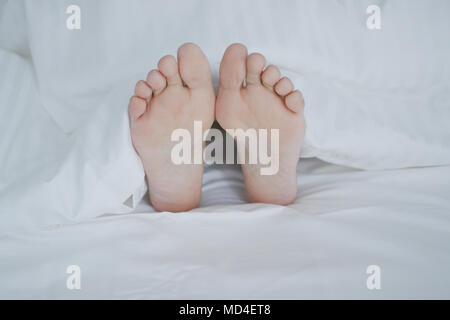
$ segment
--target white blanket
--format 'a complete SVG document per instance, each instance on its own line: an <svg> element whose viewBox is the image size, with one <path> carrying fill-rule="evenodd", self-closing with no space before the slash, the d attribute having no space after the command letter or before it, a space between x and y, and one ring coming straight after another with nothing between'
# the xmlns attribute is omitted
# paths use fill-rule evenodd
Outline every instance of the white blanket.
<svg viewBox="0 0 450 320"><path fill-rule="evenodd" d="M203 208L181 214L154 213L145 200L133 214L105 217L71 226L53 226L39 231L22 233L12 232L2 236L0 243L0 298L188 298L247 298L251 299L280 298L450 298L450 279L448 272L450 265L450 167L422 168L375 172L348 169L311 159L302 161L299 167L298 180L301 191L295 204L285 207L245 203L243 196L243 180L238 168L207 168L205 180ZM70 264L81 268L81 290L68 290L65 284L69 276L65 271ZM367 288L367 267L371 265L379 266L381 273L381 290Z"/></svg>
<svg viewBox="0 0 450 320"><path fill-rule="evenodd" d="M145 75L163 55L173 54L182 43L190 41L197 43L205 52L216 75L224 49L233 42L243 42L251 51L259 51L267 57L268 62L278 65L305 94L307 131L303 156L316 156L331 162L367 169L394 168L450 164L450 133L448 120L450 116L450 43L447 39L450 32L450 1L436 0L431 4L420 0L344 0L327 2L304 0L217 0L213 1L193 0L182 1L114 0L42 1L17 1L6 3L0 22L0 45L32 60L42 104L62 131L72 133L85 125L97 108L105 102L104 97L118 82L135 74ZM66 9L73 4L79 5L81 29L69 30L66 25L71 16ZM379 29L371 29L366 26L375 13L366 10L375 4L379 9Z"/></svg>
<svg viewBox="0 0 450 320"><path fill-rule="evenodd" d="M217 85L217 69L224 50L231 42L243 42L253 51L259 51L266 55L269 62L279 65L305 95L307 128L303 157L315 156L333 163L368 169L396 168L450 164L450 63L450 42L445 41L450 31L450 20L447 16L450 2L437 0L431 5L422 1L337 1L333 2L297 1L188 1L77 1L80 11L81 29L68 30L67 23L72 13L66 13L71 1L44 1L0 1L0 125L2 136L0 147L0 218L19 225L82 221L108 212L121 213L131 211L145 192L144 172L130 142L126 108L134 83L154 67L161 56L175 53L178 46L187 41L197 42L209 57ZM367 7L374 3L380 7L381 30L367 29ZM30 214L31 208L39 210L39 214Z"/></svg>

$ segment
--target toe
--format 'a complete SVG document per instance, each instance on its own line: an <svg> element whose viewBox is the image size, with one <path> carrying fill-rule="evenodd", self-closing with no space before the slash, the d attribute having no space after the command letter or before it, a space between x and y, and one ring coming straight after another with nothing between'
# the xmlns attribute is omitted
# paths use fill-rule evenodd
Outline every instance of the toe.
<svg viewBox="0 0 450 320"><path fill-rule="evenodd" d="M299 90L295 90L289 94L285 97L285 103L288 108L294 112L298 112L302 110L304 106L304 101L303 96Z"/></svg>
<svg viewBox="0 0 450 320"><path fill-rule="evenodd" d="M129 112L130 118L133 122L140 118L145 112L147 107L147 104L145 100L139 97L135 96L134 96L130 99L129 106Z"/></svg>
<svg viewBox="0 0 450 320"><path fill-rule="evenodd" d="M135 87L135 96L136 96L143 99L148 100L151 98L152 94L152 90L146 82L142 80L138 81Z"/></svg>
<svg viewBox="0 0 450 320"><path fill-rule="evenodd" d="M226 50L222 59L220 67L220 87L227 89L240 89L246 76L246 71L247 49L244 45L240 44L231 44Z"/></svg>
<svg viewBox="0 0 450 320"><path fill-rule="evenodd" d="M262 74L261 79L262 77L262 82L267 88L272 89L275 84L280 80L281 75L279 70L276 66L272 65L269 65L264 71Z"/></svg>
<svg viewBox="0 0 450 320"><path fill-rule="evenodd" d="M151 70L147 77L147 82L153 90L153 94L158 95L166 86L166 78L157 70Z"/></svg>
<svg viewBox="0 0 450 320"><path fill-rule="evenodd" d="M210 88L212 86L210 68L209 63L206 57L201 50L196 44L192 43L186 43L181 46L178 50L178 65L181 76L181 78L189 89L196 89L202 87L206 87Z"/></svg>
<svg viewBox="0 0 450 320"><path fill-rule="evenodd" d="M283 77L276 83L274 88L277 94L283 97L293 91L294 87L290 79L286 77Z"/></svg>
<svg viewBox="0 0 450 320"><path fill-rule="evenodd" d="M259 85L261 84L261 74L266 64L266 60L264 56L258 53L253 53L248 56L247 61L247 75L246 82L248 86L250 84Z"/></svg>
<svg viewBox="0 0 450 320"><path fill-rule="evenodd" d="M178 65L176 60L175 57L171 56L172 55L167 55L160 59L159 63L158 64L159 71L166 77L168 86L175 85L180 85L182 84L180 76L178 70Z"/></svg>

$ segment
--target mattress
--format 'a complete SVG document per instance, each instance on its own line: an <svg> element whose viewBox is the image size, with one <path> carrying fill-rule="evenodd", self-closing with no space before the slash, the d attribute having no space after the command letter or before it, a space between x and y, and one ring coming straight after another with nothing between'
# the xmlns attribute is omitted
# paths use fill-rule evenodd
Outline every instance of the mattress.
<svg viewBox="0 0 450 320"><path fill-rule="evenodd" d="M206 167L201 207L191 212L177 214L154 211L146 200L142 201L132 214L108 215L78 224L50 225L35 231L3 233L0 243L0 298L73 299L111 298L136 299L237 299L358 298L362 299L431 298L450 298L450 170L449 166L380 171L364 171L326 163L314 158L301 160L298 169L299 193L296 202L288 207L246 203L242 176L237 166ZM73 264L79 268L80 289L69 289L67 282L71 275L66 272ZM368 284L375 265L379 286L374 288Z"/></svg>

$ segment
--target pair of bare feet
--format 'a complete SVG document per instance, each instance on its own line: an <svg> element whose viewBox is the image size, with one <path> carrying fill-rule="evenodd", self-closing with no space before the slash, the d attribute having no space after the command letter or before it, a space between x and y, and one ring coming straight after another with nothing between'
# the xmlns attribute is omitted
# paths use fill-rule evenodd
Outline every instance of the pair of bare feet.
<svg viewBox="0 0 450 320"><path fill-rule="evenodd" d="M196 44L188 43L178 48L178 57L166 56L160 59L157 70L151 70L145 82L141 80L136 84L135 94L130 101L129 108L131 133L133 144L142 161L147 178L150 200L153 206L160 211L178 212L191 210L199 205L201 198L203 164L188 164L176 165L171 160L171 151L173 143L170 138L173 131L179 128L187 129L192 133L195 121L201 121L204 130L209 129L215 118L224 129L279 129L279 171L274 175L260 175L259 164L243 164L242 168L246 189L247 197L250 202L259 202L286 205L294 202L297 192L296 169L305 130L305 125L303 113L304 103L301 93L294 89L292 82L286 77L281 77L279 69L272 65L266 66L265 57L258 53L248 55L247 48L241 44L234 44L228 47L224 54L220 68L220 84L216 98L211 78L209 63L200 48Z"/></svg>

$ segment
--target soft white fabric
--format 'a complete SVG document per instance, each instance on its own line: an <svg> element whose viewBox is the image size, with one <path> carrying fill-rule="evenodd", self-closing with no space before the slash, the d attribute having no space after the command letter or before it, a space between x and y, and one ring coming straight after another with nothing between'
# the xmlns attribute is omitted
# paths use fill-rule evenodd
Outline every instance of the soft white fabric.
<svg viewBox="0 0 450 320"><path fill-rule="evenodd" d="M243 180L238 168L207 168L205 175L203 207L184 214L154 213L144 200L133 214L104 217L75 225L55 226L32 232L8 232L0 240L0 298L72 298L76 299L103 298L205 298L259 299L268 298L428 298L450 298L450 279L448 271L450 264L450 167L418 168L384 171L362 171L329 164L313 159L306 159L299 166L298 179L301 191L295 204L285 207L245 203L243 196ZM67 290L66 283L69 276L65 271L70 264L81 267L81 290ZM367 290L368 265L378 265L381 270L381 290Z"/></svg>
<svg viewBox="0 0 450 320"><path fill-rule="evenodd" d="M198 42L210 60L216 82L219 63L225 49L231 42L243 42L253 51L263 52L270 62L280 66L304 93L306 102L307 134L302 156L316 156L331 162L368 169L450 164L449 51L448 33L450 21L447 16L449 1L399 1L231 1L111 1L66 0L62 1L0 1L0 100L2 140L0 146L0 213L5 221L38 224L85 220L109 212L130 212L145 191L144 173L130 142L126 113L127 103L134 82L155 66L161 56L175 53L178 46L187 41ZM366 29L366 9L369 4L378 4L382 10L382 30L376 31ZM66 29L67 7L75 3L81 7L81 30Z"/></svg>
<svg viewBox="0 0 450 320"><path fill-rule="evenodd" d="M56 124L39 102L39 95L35 85L32 67L26 60L0 48L0 72L4 80L0 83L0 125L2 132L0 147L1 166L0 171L0 229L10 229L11 225L30 226L79 221L97 216L107 212L123 213L131 211L142 197L146 190L142 165L131 144L126 106L129 98L127 91L132 91L135 79L120 83L120 90L112 90L110 94L104 97L103 105L93 111L87 124L73 134L65 134Z"/></svg>
<svg viewBox="0 0 450 320"><path fill-rule="evenodd" d="M447 39L450 32L450 2L443 0L430 2L405 0L393 1L356 0L327 2L315 1L224 0L220 1L191 0L187 1L111 1L66 0L62 1L26 1L24 6L26 32L30 54L33 59L43 104L64 132L71 132L83 125L93 112L103 101L104 95L118 80L133 74L145 72L154 67L161 56L175 53L178 46L187 41L196 42L205 50L216 74L224 49L232 42L244 42L251 51L258 50L267 56L269 62L276 64L293 77L294 82L304 93L307 105L306 113L308 128L303 156L316 156L331 162L367 169L437 165L450 163L450 43ZM81 30L67 30L66 25L66 7L75 3L81 7ZM381 30L369 30L366 25L368 6L374 4L381 8ZM16 31L10 28L3 31L13 38Z"/></svg>

